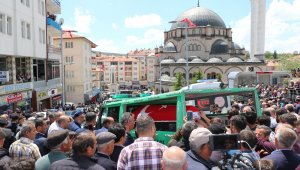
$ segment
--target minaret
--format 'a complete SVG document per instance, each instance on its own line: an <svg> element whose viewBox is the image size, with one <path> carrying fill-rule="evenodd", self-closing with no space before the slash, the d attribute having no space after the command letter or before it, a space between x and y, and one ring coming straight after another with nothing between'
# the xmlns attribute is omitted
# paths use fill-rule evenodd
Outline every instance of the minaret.
<svg viewBox="0 0 300 170"><path fill-rule="evenodd" d="M255 55L256 56L260 59L263 59L265 50L264 51L265 45L265 28L266 8L266 4L265 0L250 0L251 2L251 43L250 56L252 59Z"/></svg>

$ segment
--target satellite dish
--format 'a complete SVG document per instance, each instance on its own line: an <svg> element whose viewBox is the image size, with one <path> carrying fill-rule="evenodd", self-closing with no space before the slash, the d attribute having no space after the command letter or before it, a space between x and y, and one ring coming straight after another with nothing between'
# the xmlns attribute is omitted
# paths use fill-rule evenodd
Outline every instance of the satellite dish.
<svg viewBox="0 0 300 170"><path fill-rule="evenodd" d="M62 18L60 18L59 23L61 25L65 24L64 23L64 19Z"/></svg>

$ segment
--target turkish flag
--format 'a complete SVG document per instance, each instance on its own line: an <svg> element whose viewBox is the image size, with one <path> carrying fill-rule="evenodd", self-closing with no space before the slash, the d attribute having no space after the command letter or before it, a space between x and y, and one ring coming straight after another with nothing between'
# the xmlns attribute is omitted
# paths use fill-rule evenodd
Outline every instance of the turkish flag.
<svg viewBox="0 0 300 170"><path fill-rule="evenodd" d="M188 27L196 27L196 26L192 21L187 18L185 18L179 22L183 22L188 24Z"/></svg>
<svg viewBox="0 0 300 170"><path fill-rule="evenodd" d="M144 105L142 106L133 111L133 113L136 119L139 114L147 114L155 120L153 121L176 121L176 105ZM188 106L187 104L186 109L186 110L194 112L199 112L199 110L194 106Z"/></svg>
<svg viewBox="0 0 300 170"><path fill-rule="evenodd" d="M162 54L159 53L155 54L155 56L159 58L161 55Z"/></svg>

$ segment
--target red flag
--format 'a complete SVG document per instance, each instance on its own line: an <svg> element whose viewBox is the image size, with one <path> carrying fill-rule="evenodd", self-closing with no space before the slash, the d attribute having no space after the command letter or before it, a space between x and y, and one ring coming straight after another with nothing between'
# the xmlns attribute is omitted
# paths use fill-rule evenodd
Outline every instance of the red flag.
<svg viewBox="0 0 300 170"><path fill-rule="evenodd" d="M179 22L183 22L188 24L188 27L196 27L196 26L192 21L187 18L185 18Z"/></svg>
<svg viewBox="0 0 300 170"><path fill-rule="evenodd" d="M155 54L155 56L159 58L161 55L162 54L159 53Z"/></svg>

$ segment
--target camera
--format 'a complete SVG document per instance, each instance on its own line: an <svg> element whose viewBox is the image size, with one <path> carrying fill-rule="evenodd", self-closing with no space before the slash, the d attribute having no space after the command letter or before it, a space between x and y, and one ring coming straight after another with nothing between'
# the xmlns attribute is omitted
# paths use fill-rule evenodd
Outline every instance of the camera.
<svg viewBox="0 0 300 170"><path fill-rule="evenodd" d="M223 156L222 160L218 162L218 168L222 170L232 170L236 169L243 170L254 170L251 160L240 152L238 152L231 157L228 153L229 150L240 150L240 145L241 141L240 140L240 136L237 134L214 134L209 137L209 141L210 147L213 151L219 151L223 152Z"/></svg>
<svg viewBox="0 0 300 170"><path fill-rule="evenodd" d="M239 150L240 148L240 136L237 134L220 134L214 135L216 134L212 135L211 135L209 139L211 149L215 151L222 151L235 150Z"/></svg>

